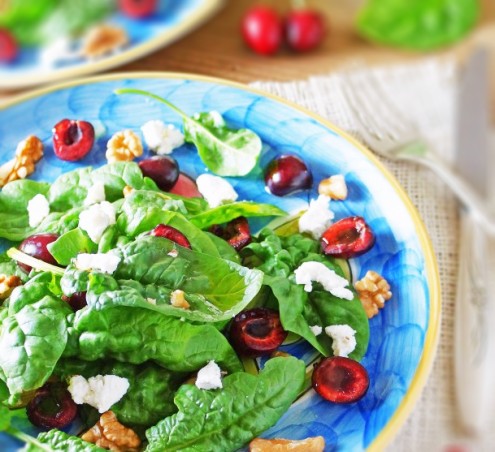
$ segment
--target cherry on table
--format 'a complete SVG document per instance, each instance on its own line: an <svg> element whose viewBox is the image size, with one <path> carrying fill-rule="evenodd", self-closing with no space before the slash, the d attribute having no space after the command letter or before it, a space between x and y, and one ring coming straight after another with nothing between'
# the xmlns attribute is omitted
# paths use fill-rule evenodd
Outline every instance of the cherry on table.
<svg viewBox="0 0 495 452"><path fill-rule="evenodd" d="M168 192L175 194L185 197L189 198L202 197L201 193L199 192L196 184L194 180L185 174L180 172L178 179L176 183Z"/></svg>
<svg viewBox="0 0 495 452"><path fill-rule="evenodd" d="M241 29L244 40L249 47L256 52L263 55L273 55L278 49L282 41L283 33L283 26L282 21L276 11L268 6L261 5L253 7L246 12L241 23Z"/></svg>
<svg viewBox="0 0 495 452"><path fill-rule="evenodd" d="M369 387L369 377L365 368L358 362L349 358L343 357L331 357L323 359L315 368L312 377L312 385L315 391L321 396L327 400L339 404L348 404L356 402L363 398L367 392Z"/></svg>
<svg viewBox="0 0 495 452"><path fill-rule="evenodd" d="M353 216L339 221L330 226L323 234L320 242L323 252L328 255L338 258L347 259L360 256L372 248L376 242L376 238L372 230L362 217L358 216Z"/></svg>
<svg viewBox="0 0 495 452"><path fill-rule="evenodd" d="M305 162L297 156L292 154L284 154L272 160L268 165L265 174L265 183L269 192L277 196L282 196L303 190L310 189L313 181L312 174Z"/></svg>
<svg viewBox="0 0 495 452"><path fill-rule="evenodd" d="M34 397L27 406L26 410L29 420L37 427L49 429L57 428L58 429L63 428L70 424L76 417L78 409L69 392L63 384L59 383L47 383L37 390Z"/></svg>
<svg viewBox="0 0 495 452"><path fill-rule="evenodd" d="M318 46L323 40L325 33L325 22L321 14L316 11L306 8L293 10L286 19L286 36L287 42L292 49L301 52L308 51Z"/></svg>
<svg viewBox="0 0 495 452"><path fill-rule="evenodd" d="M28 255L52 265L58 266L58 263L48 250L47 246L58 239L60 235L53 233L39 233L31 236L25 239L19 246L19 250ZM23 268L28 273L31 271L32 267L22 263L18 262L19 267Z"/></svg>
<svg viewBox="0 0 495 452"><path fill-rule="evenodd" d="M189 241L184 234L183 234L175 228L168 225L160 224L151 231L151 235L157 237L163 237L168 239L186 248L192 249L191 245Z"/></svg>
<svg viewBox="0 0 495 452"><path fill-rule="evenodd" d="M139 162L139 166L144 176L148 177L153 180L162 191L168 191L172 189L176 183L179 177L179 168L177 162L173 157L163 155L161 156L154 156L148 159L143 160Z"/></svg>
<svg viewBox="0 0 495 452"><path fill-rule="evenodd" d="M86 121L65 119L56 124L53 130L53 143L55 155L59 158L66 161L77 161L83 158L91 149L94 143L95 133L92 124Z"/></svg>
<svg viewBox="0 0 495 452"><path fill-rule="evenodd" d="M239 313L234 318L229 331L229 335L230 341L233 347L239 355L253 358L273 352L281 345L289 333L283 329L278 312L270 309L262 308L253 308Z"/></svg>
<svg viewBox="0 0 495 452"><path fill-rule="evenodd" d="M133 18L138 19L145 18L150 16L156 12L157 6L157 0L119 0L119 6L121 11L126 15Z"/></svg>
<svg viewBox="0 0 495 452"><path fill-rule="evenodd" d="M6 29L0 28L0 63L11 63L17 58L19 51L18 45L13 35Z"/></svg>

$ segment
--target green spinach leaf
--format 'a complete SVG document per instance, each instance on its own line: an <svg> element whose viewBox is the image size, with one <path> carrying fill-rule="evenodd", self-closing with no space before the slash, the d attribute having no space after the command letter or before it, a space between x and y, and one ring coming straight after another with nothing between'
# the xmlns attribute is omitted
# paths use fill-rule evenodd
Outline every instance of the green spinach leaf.
<svg viewBox="0 0 495 452"><path fill-rule="evenodd" d="M69 378L74 375L79 375L89 378L98 375L116 375L128 379L130 385L128 390L121 400L111 408L120 422L126 425L150 427L165 417L174 414L177 410L173 402L175 393L179 387L187 379L187 373L172 372L151 362L137 366L127 363L123 363L116 361L103 361L91 362L74 359L62 359L57 364L54 373L64 379Z"/></svg>
<svg viewBox="0 0 495 452"><path fill-rule="evenodd" d="M14 402L23 392L38 388L44 384L51 374L56 363L64 351L67 340L67 328L66 317L71 311L67 304L52 295L45 295L39 301L24 305L20 310L14 309L14 313L10 315L3 321L0 337L0 366L5 374L7 386L8 386Z"/></svg>
<svg viewBox="0 0 495 452"><path fill-rule="evenodd" d="M145 452L170 452L174 451L187 452L230 452L238 449L275 424L286 411L297 396L303 384L305 375L305 367L302 361L290 357L270 359L257 377L247 373L236 373L223 378L223 388L216 390L201 390L192 385L185 385L180 388L175 398L179 413L163 420L146 432L149 444Z"/></svg>
<svg viewBox="0 0 495 452"><path fill-rule="evenodd" d="M167 105L182 117L184 124L185 140L196 145L200 158L213 173L222 176L245 176L256 166L262 147L261 139L253 131L246 129L235 130L227 127L223 119L219 114L201 113L191 118L168 101L160 97L145 91L133 89L118 89L116 94L136 94L150 97Z"/></svg>
<svg viewBox="0 0 495 452"><path fill-rule="evenodd" d="M225 240L209 232L205 231L205 233L212 241L215 245L219 253L221 258L235 263L237 264L241 264L241 260L240 256L236 250Z"/></svg>
<svg viewBox="0 0 495 452"><path fill-rule="evenodd" d="M77 436L73 436L61 431L55 429L47 432L40 433L37 439L29 437L28 435L18 431L7 431L28 444L18 452L107 452L107 450L83 440Z"/></svg>
<svg viewBox="0 0 495 452"><path fill-rule="evenodd" d="M359 13L356 24L358 31L365 37L376 42L416 50L429 50L454 43L461 38L473 28L480 15L480 2L476 0L419 0L412 2L408 0L368 0Z"/></svg>
<svg viewBox="0 0 495 452"><path fill-rule="evenodd" d="M64 357L77 357L83 360L92 361L111 358L124 362L139 364L152 360L171 371L188 372L198 370L211 360L215 360L222 368L232 372L242 369L239 359L226 339L213 325L194 325L176 318L160 315L148 309L123 307L115 307L99 311L85 308L77 312L74 320L73 327L69 329L69 347L65 350Z"/></svg>
<svg viewBox="0 0 495 452"><path fill-rule="evenodd" d="M56 241L49 244L47 248L58 263L65 266L69 265L72 259L76 257L80 253L97 253L98 246L89 237L87 233L79 228L73 230L66 233L59 237Z"/></svg>
<svg viewBox="0 0 495 452"><path fill-rule="evenodd" d="M220 206L191 217L190 220L193 224L201 229L205 229L215 224L220 224L228 222L240 216L249 217L278 216L283 216L288 214L286 212L273 205L256 203L247 201L244 201Z"/></svg>

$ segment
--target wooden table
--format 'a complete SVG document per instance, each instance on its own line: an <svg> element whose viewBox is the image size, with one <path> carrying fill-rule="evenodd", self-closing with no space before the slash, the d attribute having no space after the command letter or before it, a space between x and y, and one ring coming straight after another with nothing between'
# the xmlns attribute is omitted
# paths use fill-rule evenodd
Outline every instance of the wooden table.
<svg viewBox="0 0 495 452"><path fill-rule="evenodd" d="M173 44L141 59L113 70L112 72L131 71L173 71L200 74L219 77L247 83L257 80L271 80L286 81L306 78L311 75L329 72L357 60L371 64L385 64L409 61L424 57L424 54L403 51L372 44L359 37L353 29L353 18L363 0L308 0L308 4L320 9L325 15L329 24L329 31L323 44L313 52L302 54L293 53L285 47L274 57L263 57L256 54L246 47L241 38L239 24L243 13L257 0L227 0L225 8L212 20L188 36ZM482 41L493 46L495 54L495 0L480 0L483 5L483 15L476 31L460 45L447 49L442 53L460 53L469 41ZM267 3L272 4L281 11L288 11L290 0L263 0ZM16 93L0 92L0 96L8 96Z"/></svg>

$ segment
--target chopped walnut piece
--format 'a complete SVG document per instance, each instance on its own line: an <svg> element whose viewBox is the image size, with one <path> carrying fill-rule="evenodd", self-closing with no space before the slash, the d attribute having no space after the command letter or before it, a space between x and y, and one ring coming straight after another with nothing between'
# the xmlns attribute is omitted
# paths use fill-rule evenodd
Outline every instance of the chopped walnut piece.
<svg viewBox="0 0 495 452"><path fill-rule="evenodd" d="M134 189L127 185L126 185L123 190L123 194L125 198L126 197L133 193Z"/></svg>
<svg viewBox="0 0 495 452"><path fill-rule="evenodd" d="M128 35L124 29L116 26L105 24L100 24L89 30L89 31L85 37L83 46L81 50L81 56L91 59L97 59L114 52L125 46L128 42Z"/></svg>
<svg viewBox="0 0 495 452"><path fill-rule="evenodd" d="M0 167L0 188L12 181L25 178L34 172L35 168L35 163L41 159L43 155L43 145L40 139L32 135L19 143L16 150L14 159L10 160Z"/></svg>
<svg viewBox="0 0 495 452"><path fill-rule="evenodd" d="M185 300L184 291L180 290L175 290L175 291L171 293L171 299L170 297L171 304L175 307L184 308L189 310L190 306L186 299Z"/></svg>
<svg viewBox="0 0 495 452"><path fill-rule="evenodd" d="M4 274L0 274L0 300L4 300L9 297L15 287L22 285L22 280L17 276L9 276Z"/></svg>
<svg viewBox="0 0 495 452"><path fill-rule="evenodd" d="M270 358L283 357L288 357L292 356L288 353L283 351L275 350L275 351L271 353Z"/></svg>
<svg viewBox="0 0 495 452"><path fill-rule="evenodd" d="M101 415L100 420L89 430L81 436L83 440L96 445L102 448L118 452L137 452L141 444L140 439L133 430L119 423L115 415L112 411L107 411Z"/></svg>
<svg viewBox="0 0 495 452"><path fill-rule="evenodd" d="M250 446L250 452L323 452L325 448L325 442L323 437L319 436L318 437L308 438L300 441L295 440L275 439L267 440L258 438L251 441Z"/></svg>
<svg viewBox="0 0 495 452"><path fill-rule="evenodd" d="M348 193L346 183L343 175L335 175L321 181L319 185L318 190L319 194L328 196L332 199L337 200L343 200L347 198Z"/></svg>
<svg viewBox="0 0 495 452"><path fill-rule="evenodd" d="M124 130L114 134L107 144L106 156L108 163L114 163L124 161L131 161L136 157L142 156L143 148L141 138L131 130Z"/></svg>
<svg viewBox="0 0 495 452"><path fill-rule="evenodd" d="M385 301L390 299L393 295L390 291L390 286L384 278L374 271L368 271L364 277L360 281L356 282L355 287L359 293L359 297L369 319L378 314L379 310L384 307Z"/></svg>

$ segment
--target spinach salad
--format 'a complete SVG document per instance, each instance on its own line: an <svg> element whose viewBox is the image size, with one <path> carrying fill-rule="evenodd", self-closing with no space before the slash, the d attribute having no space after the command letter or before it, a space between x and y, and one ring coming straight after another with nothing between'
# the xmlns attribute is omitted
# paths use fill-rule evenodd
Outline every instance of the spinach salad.
<svg viewBox="0 0 495 452"><path fill-rule="evenodd" d="M274 205L235 200L212 207L205 198L183 196L162 190L133 160L67 172L51 183L22 179L7 183L0 193L0 234L12 247L0 257L0 318L0 429L26 442L25 451L103 451L106 443L87 439L117 424L123 438L134 438L113 450L234 452L276 424L294 401L311 389L311 379L317 392L327 398L310 365L278 349L286 341L306 340L314 349L315 362L335 356L356 364L365 354L369 338L368 314L352 284L346 262L326 252L319 239L307 232L299 232L297 218L282 220L278 228L264 228L256 235L249 233L249 217L284 217L288 214ZM235 131L206 112L191 118L184 116L186 140L196 143L201 157L215 174L245 175L244 158L252 169L261 150L260 138L250 131ZM11 418L27 410L30 421L46 408L40 401L46 392L57 407L74 406L72 416L81 423L81 438L65 432L56 424L40 424L45 431L34 439L11 425ZM29 252L24 244L35 237L47 238L48 258ZM45 215L33 222L33 198L47 203ZM101 188L99 198L94 199L95 187ZM110 412L114 423L103 423ZM236 149L245 149L245 159ZM331 226L322 238L330 237ZM8 288L9 279L18 282ZM345 338L338 331L350 331ZM99 394L105 387L109 394Z"/></svg>

